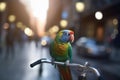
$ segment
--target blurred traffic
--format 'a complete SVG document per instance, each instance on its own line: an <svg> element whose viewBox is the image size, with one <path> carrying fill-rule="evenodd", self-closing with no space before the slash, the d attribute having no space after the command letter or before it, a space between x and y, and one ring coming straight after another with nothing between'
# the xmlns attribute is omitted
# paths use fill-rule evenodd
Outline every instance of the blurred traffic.
<svg viewBox="0 0 120 80"><path fill-rule="evenodd" d="M109 57L111 53L111 48L103 44L98 44L95 40L91 38L81 37L81 38L77 40L75 44L76 46L77 53L81 56L81 55L85 57L86 55L86 57L99 58L107 58L105 59L109 58Z"/></svg>

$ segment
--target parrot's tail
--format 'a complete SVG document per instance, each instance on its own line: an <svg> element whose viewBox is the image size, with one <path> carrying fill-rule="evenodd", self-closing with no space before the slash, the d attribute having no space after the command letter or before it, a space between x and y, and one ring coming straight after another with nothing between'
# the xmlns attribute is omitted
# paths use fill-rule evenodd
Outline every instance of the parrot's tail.
<svg viewBox="0 0 120 80"><path fill-rule="evenodd" d="M58 65L58 67L60 74L60 80L72 80L72 77L70 69L68 66Z"/></svg>

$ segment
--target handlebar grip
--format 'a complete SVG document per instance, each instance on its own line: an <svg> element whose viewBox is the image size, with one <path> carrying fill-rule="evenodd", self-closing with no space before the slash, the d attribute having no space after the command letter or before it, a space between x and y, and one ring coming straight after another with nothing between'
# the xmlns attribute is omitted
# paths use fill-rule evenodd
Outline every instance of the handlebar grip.
<svg viewBox="0 0 120 80"><path fill-rule="evenodd" d="M41 60L39 60L35 62L31 64L30 63L30 67L32 67L36 66L36 65L41 63Z"/></svg>

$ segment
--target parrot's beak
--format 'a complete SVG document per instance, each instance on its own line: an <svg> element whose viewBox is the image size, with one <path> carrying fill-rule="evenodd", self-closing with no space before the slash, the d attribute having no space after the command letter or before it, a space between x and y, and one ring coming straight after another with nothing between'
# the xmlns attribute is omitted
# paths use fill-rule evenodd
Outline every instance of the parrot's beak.
<svg viewBox="0 0 120 80"><path fill-rule="evenodd" d="M74 32L72 32L74 31L70 32L70 42L73 42L74 40Z"/></svg>

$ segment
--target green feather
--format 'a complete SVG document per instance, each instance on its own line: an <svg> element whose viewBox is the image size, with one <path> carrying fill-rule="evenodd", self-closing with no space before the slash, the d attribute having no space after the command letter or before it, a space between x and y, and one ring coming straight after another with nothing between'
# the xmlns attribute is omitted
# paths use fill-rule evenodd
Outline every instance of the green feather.
<svg viewBox="0 0 120 80"><path fill-rule="evenodd" d="M72 54L72 48L70 44L68 43L57 43L55 40L51 45L50 49L50 53L52 57L53 58L57 61L60 61L65 62L66 60L70 60L71 62Z"/></svg>

